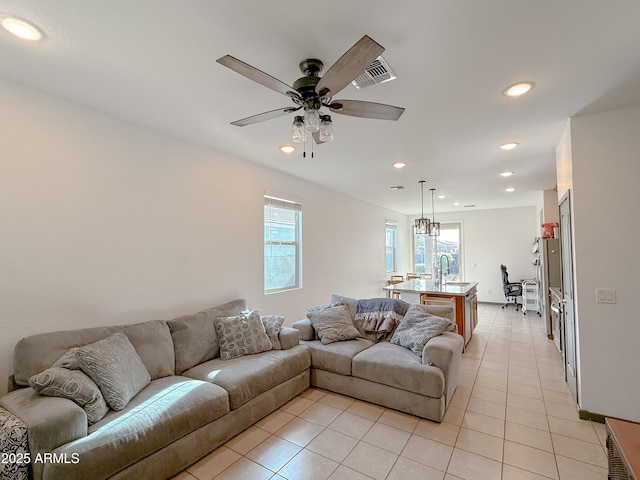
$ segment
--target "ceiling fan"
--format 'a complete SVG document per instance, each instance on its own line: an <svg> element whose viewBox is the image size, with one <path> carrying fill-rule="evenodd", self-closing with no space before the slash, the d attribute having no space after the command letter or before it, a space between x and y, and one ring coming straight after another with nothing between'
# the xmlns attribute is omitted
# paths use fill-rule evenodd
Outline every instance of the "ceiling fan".
<svg viewBox="0 0 640 480"><path fill-rule="evenodd" d="M366 34L348 50L320 77L324 62L317 59L306 59L299 63L299 67L304 76L296 80L291 86L260 70L227 54L216 61L222 65L264 86L289 97L295 105L265 112L232 122L235 126L244 126L276 118L304 109L304 116L294 117L293 142L305 142L307 132L311 132L316 143L323 143L332 139L333 135L331 117L320 112L321 107L327 107L331 112L351 116L387 120L398 120L405 108L371 102L355 100L333 100L333 96L341 91L382 54L385 49Z"/></svg>

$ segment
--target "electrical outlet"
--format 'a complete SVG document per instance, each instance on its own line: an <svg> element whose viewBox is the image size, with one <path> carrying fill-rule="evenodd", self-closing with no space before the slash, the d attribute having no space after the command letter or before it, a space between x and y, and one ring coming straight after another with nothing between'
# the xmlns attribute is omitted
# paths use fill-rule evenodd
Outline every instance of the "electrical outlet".
<svg viewBox="0 0 640 480"><path fill-rule="evenodd" d="M596 303L611 304L616 304L616 290L612 289L596 288Z"/></svg>

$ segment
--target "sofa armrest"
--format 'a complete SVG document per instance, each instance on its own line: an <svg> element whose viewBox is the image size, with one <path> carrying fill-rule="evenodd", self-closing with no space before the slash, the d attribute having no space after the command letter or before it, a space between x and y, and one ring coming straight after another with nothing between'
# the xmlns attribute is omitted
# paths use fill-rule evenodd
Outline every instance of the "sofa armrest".
<svg viewBox="0 0 640 480"><path fill-rule="evenodd" d="M31 388L22 388L11 392L0 398L0 405L26 424L29 448L32 459L39 453L53 452L57 448L74 440L88 436L88 421L85 411L71 400L63 398L43 396L37 393ZM42 475L43 463L32 462L33 478L38 480Z"/></svg>
<svg viewBox="0 0 640 480"><path fill-rule="evenodd" d="M279 333L279 339L282 349L289 349L299 344L300 336L300 331L294 328L288 327L282 327Z"/></svg>
<svg viewBox="0 0 640 480"><path fill-rule="evenodd" d="M458 382L458 374L464 341L462 336L456 333L450 332L445 332L440 335L428 341L423 350L422 363L432 365L440 368L443 372L445 380L446 406L447 406L454 392Z"/></svg>
<svg viewBox="0 0 640 480"><path fill-rule="evenodd" d="M304 318L293 323L292 327L300 331L300 340L311 341L315 339L316 337L315 331L309 319L308 318Z"/></svg>

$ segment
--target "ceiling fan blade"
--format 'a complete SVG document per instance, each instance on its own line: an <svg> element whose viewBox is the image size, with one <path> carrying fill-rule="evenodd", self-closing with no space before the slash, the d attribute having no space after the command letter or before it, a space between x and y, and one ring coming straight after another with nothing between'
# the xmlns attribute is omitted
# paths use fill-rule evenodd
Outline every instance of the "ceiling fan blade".
<svg viewBox="0 0 640 480"><path fill-rule="evenodd" d="M233 125L240 126L244 126L268 120L292 113L300 109L302 107L286 107L282 108L265 112L238 120L231 123Z"/></svg>
<svg viewBox="0 0 640 480"><path fill-rule="evenodd" d="M367 68L376 58L382 54L384 48L368 36L365 35L334 63L320 80L316 86L316 92L322 96L333 96L342 90Z"/></svg>
<svg viewBox="0 0 640 480"><path fill-rule="evenodd" d="M340 114L358 117L367 118L387 120L398 120L406 108L371 102L354 100L337 100L328 106L331 111Z"/></svg>
<svg viewBox="0 0 640 480"><path fill-rule="evenodd" d="M313 138L316 144L320 145L321 144L325 143L324 141L320 140L320 136L319 131L317 131L312 133Z"/></svg>
<svg viewBox="0 0 640 480"><path fill-rule="evenodd" d="M216 61L222 65L227 67L243 76L277 92L281 93L288 96L299 96L299 94L290 86L270 75L230 55L226 55L216 60Z"/></svg>

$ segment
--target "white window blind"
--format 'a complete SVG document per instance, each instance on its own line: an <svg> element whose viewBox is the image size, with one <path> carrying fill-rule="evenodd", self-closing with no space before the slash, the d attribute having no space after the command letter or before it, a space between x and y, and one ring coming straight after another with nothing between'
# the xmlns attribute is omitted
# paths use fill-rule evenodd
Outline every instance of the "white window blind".
<svg viewBox="0 0 640 480"><path fill-rule="evenodd" d="M264 195L264 293L272 293L301 287L301 235L302 203L268 195Z"/></svg>

